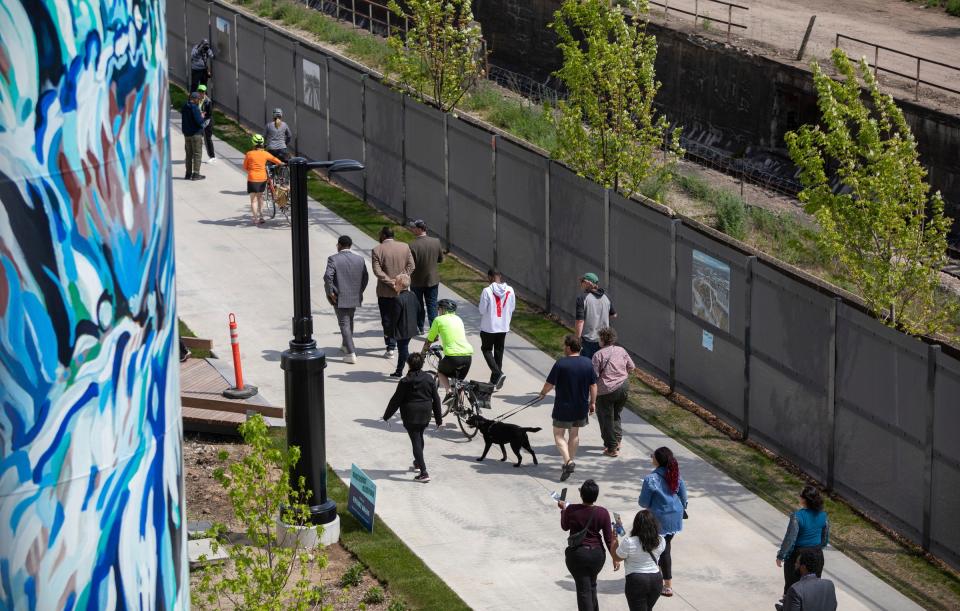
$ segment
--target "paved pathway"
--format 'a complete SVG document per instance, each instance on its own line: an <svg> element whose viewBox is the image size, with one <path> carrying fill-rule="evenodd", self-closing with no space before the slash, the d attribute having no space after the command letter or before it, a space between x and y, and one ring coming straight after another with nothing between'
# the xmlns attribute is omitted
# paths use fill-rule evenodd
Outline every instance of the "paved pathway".
<svg viewBox="0 0 960 611"><path fill-rule="evenodd" d="M386 376L395 363L385 360L373 286L367 292L368 303L357 315L358 364L349 366L339 359L337 326L321 289L326 256L333 252L337 235L348 233L365 256L375 242L314 201L310 209L314 321L318 345L330 355L326 376L328 462L346 479L352 462L360 465L378 484L378 513L413 550L475 609L575 609L574 585L563 564L564 537L550 492L559 489L560 460L551 442L549 406L527 409L512 422L545 428L531 437L541 465L533 467L527 457L521 469L495 459L477 463L482 441L466 442L453 422L428 433L426 458L433 481L425 485L411 481L409 440L398 420L387 426L380 417L396 382ZM183 182L183 141L178 129L172 129L179 316L200 335L213 339L217 354L229 355L227 313L237 313L246 379L259 386L264 397L277 406L283 402L283 375L278 361L291 336L292 294L289 224L279 219L258 228L250 224L244 176L236 166L241 154L218 142L219 163L203 166L205 181ZM674 543L675 597L660 602L657 609L772 609L783 580L773 560L787 520L784 515L634 415L626 413L622 458L604 458L596 424L584 430L576 474L566 483L574 500L577 486L587 477L595 478L601 486L600 503L630 519L635 511L641 477L650 470L648 457L653 449L666 443L675 449L690 491L690 519ZM841 609L918 609L904 597L835 550L827 550L827 575L838 583ZM553 360L517 336L509 336L504 364L509 380L495 399L494 414L524 402L539 388ZM614 573L608 560L598 584L604 609L625 609L623 573ZM479 315L474 306L460 308L469 331L476 340ZM476 341L472 377L484 380L488 374ZM445 286L440 296L454 297Z"/></svg>

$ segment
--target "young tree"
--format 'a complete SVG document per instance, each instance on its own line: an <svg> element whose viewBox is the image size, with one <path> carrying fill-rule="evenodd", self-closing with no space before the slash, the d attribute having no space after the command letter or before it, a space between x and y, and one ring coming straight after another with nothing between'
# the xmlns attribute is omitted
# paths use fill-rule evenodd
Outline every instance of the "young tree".
<svg viewBox="0 0 960 611"><path fill-rule="evenodd" d="M785 136L790 155L799 168L803 188L798 197L816 217L821 227L819 238L821 247L838 262L842 272L850 279L873 312L887 324L914 333L931 333L940 329L952 312L935 300L940 270L946 262L946 236L950 226L939 191L930 196L925 171L919 161L914 136L892 97L882 92L865 59L859 62L859 70L840 48L833 51L832 62L841 80L834 81L816 63L812 65L822 125L805 125ZM862 92L858 77L864 81L869 97L869 105Z"/></svg>
<svg viewBox="0 0 960 611"><path fill-rule="evenodd" d="M245 540L235 542L227 548L229 559L228 563L203 566L191 593L193 604L199 608L220 608L224 598L232 608L278 611L317 609L332 609L331 605L323 605L323 590L313 585L308 578L308 567L314 562L321 568L326 565L327 558L321 551L316 557L299 547L299 540L291 533L288 541L277 533L278 516L285 524L302 526L309 522L308 494L303 478L292 487L289 474L300 458L299 448L292 447L284 453L275 444L261 415L256 415L239 426L239 430L249 450L241 460L215 470L214 477L223 488L237 520L242 526ZM227 530L223 524L215 524L212 530L215 540L213 547L215 552ZM222 451L218 457L223 465L229 456Z"/></svg>
<svg viewBox="0 0 960 611"><path fill-rule="evenodd" d="M464 96L483 77L485 62L480 26L474 22L469 0L403 0L403 7L395 0L390 0L388 7L398 17L406 20L410 27L405 38L390 36L389 43L393 52L388 59L388 69L400 82L421 99L431 96L444 112L451 112Z"/></svg>
<svg viewBox="0 0 960 611"><path fill-rule="evenodd" d="M557 158L567 163L579 173L629 195L635 193L647 178L658 172L668 172L673 160L663 161L657 151L665 144L673 155L683 154L679 144L680 129L671 130L665 117L654 112L653 101L661 85L655 78L654 62L657 50L657 38L646 33L646 22L638 19L628 23L619 7L610 6L609 0L564 0L551 26L557 34L564 61L562 68L554 74L563 81L569 97L558 104L560 113L554 118L558 133ZM646 0L638 0L633 4L637 15L646 14Z"/></svg>

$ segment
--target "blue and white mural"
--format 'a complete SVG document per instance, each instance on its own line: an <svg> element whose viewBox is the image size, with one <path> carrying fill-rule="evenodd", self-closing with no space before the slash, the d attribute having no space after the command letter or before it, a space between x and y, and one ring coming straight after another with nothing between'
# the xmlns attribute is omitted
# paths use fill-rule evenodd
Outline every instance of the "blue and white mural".
<svg viewBox="0 0 960 611"><path fill-rule="evenodd" d="M176 339L175 294L171 207L164 4L161 0L75 1L4 0L0 5L0 412L0 609L175 609L188 605Z"/></svg>

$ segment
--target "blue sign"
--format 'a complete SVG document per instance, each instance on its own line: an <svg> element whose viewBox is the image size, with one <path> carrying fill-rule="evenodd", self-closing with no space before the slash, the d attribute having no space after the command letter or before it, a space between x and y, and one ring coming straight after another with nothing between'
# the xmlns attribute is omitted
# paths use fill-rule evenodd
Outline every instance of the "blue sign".
<svg viewBox="0 0 960 611"><path fill-rule="evenodd" d="M372 533L375 513L376 485L357 465L352 463L350 485L348 499L348 510L368 531Z"/></svg>

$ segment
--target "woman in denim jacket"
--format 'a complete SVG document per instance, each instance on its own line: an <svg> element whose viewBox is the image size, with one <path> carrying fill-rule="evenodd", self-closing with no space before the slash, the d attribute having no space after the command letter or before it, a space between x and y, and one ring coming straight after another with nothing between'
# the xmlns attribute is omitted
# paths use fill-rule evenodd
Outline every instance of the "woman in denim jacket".
<svg viewBox="0 0 960 611"><path fill-rule="evenodd" d="M654 471L644 478L639 501L640 506L650 510L655 516L660 526L659 533L666 540L666 546L659 559L659 563L663 577L662 595L666 597L672 596L672 572L671 543L674 535L682 530L682 522L687 503L687 495L684 481L680 476L678 464L671 450L666 447L659 447L652 456Z"/></svg>

